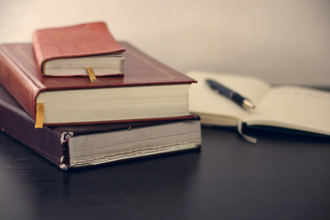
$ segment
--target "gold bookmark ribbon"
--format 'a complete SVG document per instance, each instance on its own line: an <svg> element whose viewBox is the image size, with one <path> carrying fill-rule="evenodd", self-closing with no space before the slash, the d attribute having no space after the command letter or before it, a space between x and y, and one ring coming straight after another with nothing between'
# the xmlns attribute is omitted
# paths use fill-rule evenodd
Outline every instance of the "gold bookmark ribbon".
<svg viewBox="0 0 330 220"><path fill-rule="evenodd" d="M98 80L97 80L94 72L92 68L85 68L87 71L91 82L98 82Z"/></svg>
<svg viewBox="0 0 330 220"><path fill-rule="evenodd" d="M44 119L44 104L42 103L37 103L36 115L36 119L35 128L41 128L43 127Z"/></svg>

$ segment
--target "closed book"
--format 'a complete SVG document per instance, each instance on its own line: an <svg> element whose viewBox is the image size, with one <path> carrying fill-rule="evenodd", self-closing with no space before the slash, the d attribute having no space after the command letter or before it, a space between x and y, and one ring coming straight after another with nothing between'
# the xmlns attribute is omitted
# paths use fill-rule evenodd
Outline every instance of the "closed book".
<svg viewBox="0 0 330 220"><path fill-rule="evenodd" d="M125 59L122 53L124 49L114 38L109 31L105 23L101 22L96 22L72 26L55 28L51 28L36 30L33 34L33 45L37 64L42 73L47 76L89 76L85 68L92 68L96 76L123 75L123 64Z"/></svg>
<svg viewBox="0 0 330 220"><path fill-rule="evenodd" d="M34 54L32 44L28 43L22 44L0 44L0 82L35 121L37 117L37 103L44 106L43 124L48 125L97 124L118 121L129 121L158 120L162 118L176 119L190 115L188 104L188 91L190 86L195 80L170 68L147 55L128 43L122 42L122 47L126 49L125 77L99 77L97 82L93 83L86 77L44 77L38 67Z"/></svg>
<svg viewBox="0 0 330 220"><path fill-rule="evenodd" d="M199 149L201 142L201 133L199 117L194 114L184 120L140 122L95 125L56 127L44 127L40 129L34 129L34 121L8 93L1 85L0 88L0 126L1 130L14 138L44 157L57 166L63 169L83 167L149 156L195 149Z"/></svg>

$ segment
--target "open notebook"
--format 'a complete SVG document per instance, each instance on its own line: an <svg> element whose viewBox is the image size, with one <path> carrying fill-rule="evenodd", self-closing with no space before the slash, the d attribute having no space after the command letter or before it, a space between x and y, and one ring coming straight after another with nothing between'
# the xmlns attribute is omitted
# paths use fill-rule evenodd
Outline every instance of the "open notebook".
<svg viewBox="0 0 330 220"><path fill-rule="evenodd" d="M247 126L270 126L282 128L292 129L326 135L330 135L330 93L328 92L304 87L292 86L271 86L267 83L261 80L252 77L229 74L213 73L201 71L191 71L186 74L199 82L191 87L189 93L190 111L199 114L201 118L201 123L206 124L224 126L237 126L239 121L246 123ZM212 79L231 89L249 99L256 105L256 109L245 110L227 98L212 91L205 82L206 79Z"/></svg>

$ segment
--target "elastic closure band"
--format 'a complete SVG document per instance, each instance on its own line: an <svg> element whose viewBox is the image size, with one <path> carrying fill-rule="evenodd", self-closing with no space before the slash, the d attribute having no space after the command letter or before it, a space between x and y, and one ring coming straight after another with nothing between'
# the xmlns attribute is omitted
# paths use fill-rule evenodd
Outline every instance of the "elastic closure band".
<svg viewBox="0 0 330 220"><path fill-rule="evenodd" d="M242 123L243 125L242 121L238 121L237 124L237 129L240 135L246 140L251 143L252 143L256 144L257 140L256 138L243 134L242 129Z"/></svg>

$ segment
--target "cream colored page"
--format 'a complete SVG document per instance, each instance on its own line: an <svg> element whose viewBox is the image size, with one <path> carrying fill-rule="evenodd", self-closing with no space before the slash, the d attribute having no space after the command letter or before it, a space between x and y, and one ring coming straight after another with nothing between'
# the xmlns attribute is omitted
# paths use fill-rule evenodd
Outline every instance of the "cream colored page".
<svg viewBox="0 0 330 220"><path fill-rule="evenodd" d="M206 79L212 79L229 88L250 99L255 104L259 103L260 101L270 88L268 84L260 80L253 78L240 76L232 74L222 74L198 71L191 71L186 74L199 82L196 84L192 84L189 91L189 108L191 112L199 114L204 114L230 117L238 119L243 120L249 115L249 111L245 110L235 103L227 98L214 92L209 87L205 82Z"/></svg>
<svg viewBox="0 0 330 220"><path fill-rule="evenodd" d="M330 93L318 90L309 89L300 87L286 86L282 86L278 87L271 89L267 96L256 108L245 121L250 125L266 125L283 127L325 134L330 135Z"/></svg>

